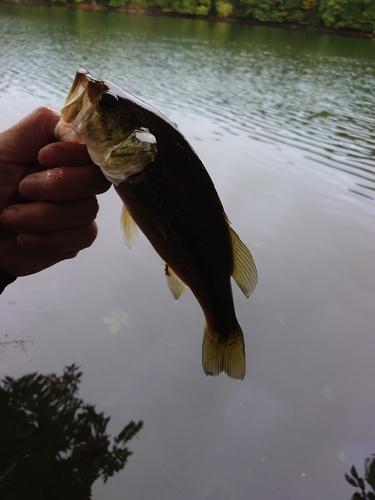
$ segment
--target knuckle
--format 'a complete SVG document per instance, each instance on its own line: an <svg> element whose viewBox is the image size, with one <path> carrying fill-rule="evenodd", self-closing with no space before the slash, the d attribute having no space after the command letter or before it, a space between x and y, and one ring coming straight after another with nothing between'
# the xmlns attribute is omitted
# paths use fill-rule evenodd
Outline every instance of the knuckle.
<svg viewBox="0 0 375 500"><path fill-rule="evenodd" d="M39 116L46 116L48 115L52 117L55 117L58 112L54 109L48 106L38 106L33 112L34 115Z"/></svg>
<svg viewBox="0 0 375 500"><path fill-rule="evenodd" d="M87 230L87 243L89 243L85 246L87 247L91 246L95 240L97 236L98 232L97 224L94 222L92 222L92 223L88 225Z"/></svg>
<svg viewBox="0 0 375 500"><path fill-rule="evenodd" d="M90 197L89 202L89 210L90 218L95 219L98 213L99 209L99 205L96 197L94 196L95 197Z"/></svg>

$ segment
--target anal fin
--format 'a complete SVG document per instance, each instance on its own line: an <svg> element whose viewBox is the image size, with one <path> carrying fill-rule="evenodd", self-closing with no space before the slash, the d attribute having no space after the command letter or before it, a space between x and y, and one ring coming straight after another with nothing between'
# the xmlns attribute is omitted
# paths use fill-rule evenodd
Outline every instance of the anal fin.
<svg viewBox="0 0 375 500"><path fill-rule="evenodd" d="M176 303L184 291L188 288L186 284L177 276L167 263L163 261L162 264L163 265L168 286L173 296Z"/></svg>

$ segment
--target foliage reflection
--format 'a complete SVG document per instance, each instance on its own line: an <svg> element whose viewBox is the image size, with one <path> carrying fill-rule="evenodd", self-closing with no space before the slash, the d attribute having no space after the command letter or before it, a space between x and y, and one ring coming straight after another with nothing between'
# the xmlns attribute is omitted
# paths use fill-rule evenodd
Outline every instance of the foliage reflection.
<svg viewBox="0 0 375 500"><path fill-rule="evenodd" d="M375 500L375 455L372 455L372 457L365 460L365 473L364 478L359 476L356 469L354 465L352 467L350 471L350 475L346 474L345 473L345 477L348 483L360 490L360 492L356 492L352 495L351 500L361 500L359 499ZM372 492L370 491L366 492L366 488L365 481L371 486Z"/></svg>
<svg viewBox="0 0 375 500"><path fill-rule="evenodd" d="M94 406L87 404L76 396L82 374L74 364L65 368L61 377L55 374L45 375L34 373L15 379L6 377L0 386L0 498L4 500L34 499L43 500L75 499L84 500L90 498L91 486L96 479L101 478L105 481L116 472L123 469L131 452L124 445L142 428L143 422L130 422L113 440L105 431L110 418L96 412Z"/></svg>

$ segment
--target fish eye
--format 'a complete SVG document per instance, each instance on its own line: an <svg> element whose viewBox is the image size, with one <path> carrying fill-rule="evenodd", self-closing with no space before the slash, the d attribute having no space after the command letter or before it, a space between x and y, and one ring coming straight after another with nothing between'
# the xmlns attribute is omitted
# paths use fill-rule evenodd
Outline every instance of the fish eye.
<svg viewBox="0 0 375 500"><path fill-rule="evenodd" d="M102 108L107 109L113 108L117 105L118 100L117 96L113 93L109 91L100 95L99 99L99 103Z"/></svg>

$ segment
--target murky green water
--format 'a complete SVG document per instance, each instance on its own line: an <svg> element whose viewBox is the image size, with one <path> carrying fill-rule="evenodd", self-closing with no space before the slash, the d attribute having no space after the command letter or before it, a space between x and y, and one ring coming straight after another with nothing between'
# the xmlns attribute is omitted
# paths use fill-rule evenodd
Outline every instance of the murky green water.
<svg viewBox="0 0 375 500"><path fill-rule="evenodd" d="M144 429L127 445L134 452L125 468L106 483L94 482L94 499L279 500L349 499L356 490L343 479L353 463L362 475L364 459L375 452L375 223L375 163L375 46L373 41L308 33L176 19L1 4L0 9L0 126L2 130L42 103L61 108L77 68L86 67L94 76L110 79L160 109L176 123L200 155L214 181L234 228L251 249L259 270L259 285L248 301L234 289L237 313L246 337L248 374L242 383L224 377L206 379L201 368L202 313L189 291L175 304L165 284L160 260L144 237L129 251L124 245L119 227L120 202L113 190L100 197L99 236L94 246L71 260L35 276L19 279L2 294L0 301L0 376L18 377L33 372L62 374L64 367L76 363L83 373L79 397L112 417L107 429L115 435L132 419L144 421Z"/></svg>

